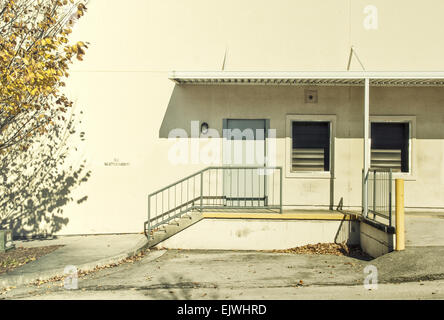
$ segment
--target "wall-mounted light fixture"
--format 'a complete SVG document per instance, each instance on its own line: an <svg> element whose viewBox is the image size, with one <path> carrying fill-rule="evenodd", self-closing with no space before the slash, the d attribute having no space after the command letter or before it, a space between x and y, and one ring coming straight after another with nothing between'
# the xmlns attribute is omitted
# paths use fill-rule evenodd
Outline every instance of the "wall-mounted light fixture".
<svg viewBox="0 0 444 320"><path fill-rule="evenodd" d="M201 133L203 134L207 134L208 132L209 127L208 123L204 122L201 125Z"/></svg>

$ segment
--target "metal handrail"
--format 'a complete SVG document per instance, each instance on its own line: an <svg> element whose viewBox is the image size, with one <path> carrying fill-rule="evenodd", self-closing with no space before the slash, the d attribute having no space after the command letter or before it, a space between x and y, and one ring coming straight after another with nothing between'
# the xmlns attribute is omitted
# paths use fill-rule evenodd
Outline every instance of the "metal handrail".
<svg viewBox="0 0 444 320"><path fill-rule="evenodd" d="M368 175L363 175L363 179L367 179L367 192L369 201L368 202L367 211L373 215L373 220L376 220L376 216L387 220L388 226L392 226L392 187L393 181L391 168L369 168ZM363 189L365 184L363 180Z"/></svg>
<svg viewBox="0 0 444 320"><path fill-rule="evenodd" d="M202 211L206 210L247 209L276 209L282 212L282 167L250 166L210 166L166 186L148 195L148 218L144 225L144 233L148 237L152 230L182 216L191 211L196 210ZM264 170L267 174L259 174L254 170ZM233 180L237 180L235 188L236 195L233 191ZM178 192L180 188L179 203L177 203ZM276 172L280 173L276 179ZM243 185L239 180L243 178ZM278 178L278 187L275 185ZM275 197L278 191L279 197ZM159 209L159 197L161 205ZM174 193L174 200L171 198ZM184 200L184 190L186 195Z"/></svg>

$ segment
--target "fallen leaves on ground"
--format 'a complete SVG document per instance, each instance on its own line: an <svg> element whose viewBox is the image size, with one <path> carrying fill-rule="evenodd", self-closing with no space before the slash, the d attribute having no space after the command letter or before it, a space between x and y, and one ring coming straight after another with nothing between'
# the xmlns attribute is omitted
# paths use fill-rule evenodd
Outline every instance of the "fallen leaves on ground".
<svg viewBox="0 0 444 320"><path fill-rule="evenodd" d="M146 254L150 252L150 249L146 249L141 251L134 255L120 260L119 262L113 263L97 266L90 270L78 270L77 274L79 278L84 277L90 274L94 273L98 271L116 267L123 264L129 263L133 263L142 259ZM64 283L62 281L69 275L61 275L57 276L47 279L39 279L31 283L31 285L39 286L47 283L54 282L62 282L58 285L63 287Z"/></svg>
<svg viewBox="0 0 444 320"><path fill-rule="evenodd" d="M0 295L2 295L6 293L11 290L17 288L14 286L10 286L5 288L0 288Z"/></svg>
<svg viewBox="0 0 444 320"><path fill-rule="evenodd" d="M0 254L0 274L7 272L24 265L30 262L34 261L43 256L61 247L61 245L51 245L53 246L31 247L18 247L7 251Z"/></svg>
<svg viewBox="0 0 444 320"><path fill-rule="evenodd" d="M352 245L348 245L341 243L319 243L317 244L310 244L298 247L291 248L287 249L277 250L265 250L265 252L282 253L301 254L324 255L349 256L366 256L359 246Z"/></svg>

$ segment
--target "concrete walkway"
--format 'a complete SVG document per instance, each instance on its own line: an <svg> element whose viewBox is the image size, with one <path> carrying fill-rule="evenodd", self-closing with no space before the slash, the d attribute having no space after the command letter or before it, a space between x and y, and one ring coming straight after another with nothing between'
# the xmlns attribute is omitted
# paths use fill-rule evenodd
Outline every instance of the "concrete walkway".
<svg viewBox="0 0 444 320"><path fill-rule="evenodd" d="M444 213L406 213L405 219L406 237L406 246L444 246Z"/></svg>
<svg viewBox="0 0 444 320"><path fill-rule="evenodd" d="M148 255L133 263L122 264L114 268L103 269L79 278L77 290L68 290L54 283L49 283L38 286L22 286L11 290L0 296L0 299L196 299L360 299L444 299L444 247L408 247L402 252L393 252L370 261L343 256L321 255L303 255L249 251L199 250L160 250L150 252L160 254L155 259ZM377 268L377 273L372 273L378 280L378 289L369 291L365 286L365 280L370 273L364 271L369 264Z"/></svg>
<svg viewBox="0 0 444 320"><path fill-rule="evenodd" d="M63 275L66 266L73 265L79 270L91 270L98 266L114 263L135 254L140 250L146 247L147 241L143 234L122 234L120 235L64 236L49 240L15 241L16 246L31 247L58 245L64 246L33 262L29 263L6 274L0 274L0 288L21 285L40 279L42 280ZM444 264L444 214L407 213L406 218L406 233L407 245L411 248L403 252L393 253L372 261L381 271L381 282L396 282L426 280L444 279L444 272L441 268ZM161 251L152 251L148 256L145 261L156 259L165 252ZM350 284L362 280L353 278L348 281L341 280L342 284L346 283ZM211 256L211 250L205 257ZM319 273L315 278L319 280ZM342 258L328 258L332 259L344 259ZM321 255L320 259L325 259Z"/></svg>
<svg viewBox="0 0 444 320"><path fill-rule="evenodd" d="M15 241L16 247L35 247L57 245L62 245L64 246L34 261L5 274L0 274L0 287L15 286L31 282L38 279L42 280L62 275L66 266L71 265L75 266L79 270L91 270L98 266L115 263L136 253L147 245L147 240L145 236L141 234L121 234L119 235L100 235L78 236L61 236L54 239L47 240Z"/></svg>

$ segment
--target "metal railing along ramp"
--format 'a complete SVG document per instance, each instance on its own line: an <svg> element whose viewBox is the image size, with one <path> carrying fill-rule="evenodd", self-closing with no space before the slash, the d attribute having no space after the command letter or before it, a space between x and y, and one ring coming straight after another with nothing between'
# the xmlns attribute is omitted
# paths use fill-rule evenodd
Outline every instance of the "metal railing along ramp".
<svg viewBox="0 0 444 320"><path fill-rule="evenodd" d="M393 226L392 211L392 186L393 182L392 175L392 168L370 168L367 176L363 175L363 189L364 187L364 179L367 179L367 186L368 203L367 208L368 214L366 218L391 227Z"/></svg>
<svg viewBox="0 0 444 320"><path fill-rule="evenodd" d="M221 166L206 168L148 195L148 218L144 225L144 232L149 239L154 237L154 231L166 231L160 228L173 224L177 226L176 234L191 222L200 220L195 213L206 211L226 211L264 209L282 212L282 167L266 167L262 166L248 167Z"/></svg>

